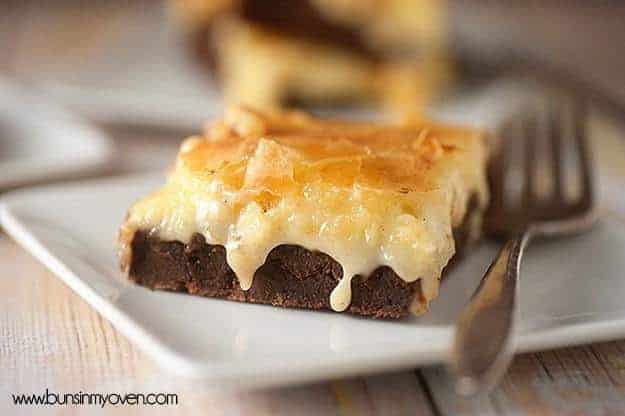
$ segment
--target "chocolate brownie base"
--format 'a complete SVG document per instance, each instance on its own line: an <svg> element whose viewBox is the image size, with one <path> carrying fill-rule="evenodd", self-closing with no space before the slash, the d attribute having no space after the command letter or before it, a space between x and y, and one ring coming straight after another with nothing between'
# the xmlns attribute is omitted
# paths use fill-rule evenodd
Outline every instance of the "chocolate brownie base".
<svg viewBox="0 0 625 416"><path fill-rule="evenodd" d="M187 245L177 241L163 241L140 230L134 236L131 249L132 253L129 272L130 279L139 284L154 289L178 291L196 295L255 303L270 304L276 306L315 309L330 309L330 295L342 276L342 269L339 263L325 253L308 250L298 245L281 245L274 248L269 254L265 262L255 273L252 286L247 292L239 288L238 279L227 263L224 246L207 244L202 234L195 234ZM397 318L407 315L414 298L421 296L420 280L410 283L404 282L389 266L378 267L367 279L357 275L352 281L352 300L348 312L382 318Z"/></svg>
<svg viewBox="0 0 625 416"><path fill-rule="evenodd" d="M255 273L252 286L247 292L240 288L237 277L226 262L226 251L223 246L207 244L203 235L195 233L188 244L177 241L163 241L147 232L138 230L134 235L131 245L131 254L128 273L131 280L147 288L185 292L191 294L253 303L270 304L276 306L312 309L330 309L330 295L342 276L342 268L338 262L323 252L309 250L298 245L281 245L274 248L269 254L265 262ZM380 266L369 277L357 276L352 280L352 300L347 312L379 318L400 318L409 314L413 301L426 305L422 294L420 280L408 283L403 280L388 266ZM470 201L465 221L453 232L457 251L451 262L455 263L462 255L470 241L470 219L477 206L477 201L474 196Z"/></svg>

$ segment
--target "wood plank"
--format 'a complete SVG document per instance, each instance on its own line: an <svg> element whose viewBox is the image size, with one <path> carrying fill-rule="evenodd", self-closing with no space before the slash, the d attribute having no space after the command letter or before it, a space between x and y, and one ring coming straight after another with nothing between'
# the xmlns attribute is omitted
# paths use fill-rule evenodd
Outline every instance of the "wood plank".
<svg viewBox="0 0 625 416"><path fill-rule="evenodd" d="M22 17L24 8L18 6L17 2L11 1L0 2L0 70L4 75L13 73L13 65L17 52L18 36L22 22Z"/></svg>
<svg viewBox="0 0 625 416"><path fill-rule="evenodd" d="M413 371L399 373L383 374L365 378L365 383L375 414L379 415L398 416L402 415L429 416L436 416L428 397L423 387Z"/></svg>
<svg viewBox="0 0 625 416"><path fill-rule="evenodd" d="M464 399L453 394L450 379L441 367L430 368L423 371L424 375L437 407L442 415L480 415L503 414L528 415L583 415L588 414L611 415L625 415L625 340L586 346L567 348L517 356L500 386L488 396L483 396L473 399Z"/></svg>
<svg viewBox="0 0 625 416"><path fill-rule="evenodd" d="M14 8L20 12L20 25L16 53L13 65L17 74L27 78L38 75L45 79L49 76L61 76L73 71L76 78L77 65L88 66L101 51L102 45L112 42L129 47L123 40L129 30L137 29L135 25L141 14L145 15L160 7L153 2L141 4L134 2L90 2L71 0L62 0L51 6L42 2L26 1Z"/></svg>
<svg viewBox="0 0 625 416"><path fill-rule="evenodd" d="M338 405L329 383L321 383L317 384L273 389L266 389L249 392L240 392L234 396L239 404L241 415L265 415L270 416L313 415L340 415Z"/></svg>
<svg viewBox="0 0 625 416"><path fill-rule="evenodd" d="M506 376L504 382L496 392L497 399L503 408L511 412L533 412L537 414L552 415L605 414L625 414L625 392L622 387L614 383L606 367L599 359L592 346L584 346L524 355L520 357L520 366L517 359ZM620 357L624 357L621 352Z"/></svg>
<svg viewBox="0 0 625 416"><path fill-rule="evenodd" d="M23 250L5 236L0 236L0 251L3 262L3 271L0 277L0 293L4 303L0 311L0 326L2 333L0 340L0 378L2 386L11 386L13 391L28 391L45 386L54 389L120 388L126 384L126 378L138 366L139 356L136 350L91 308ZM154 368L151 363L141 360L141 365Z"/></svg>
<svg viewBox="0 0 625 416"><path fill-rule="evenodd" d="M596 344L589 346L593 353L604 368L612 384L621 388L625 386L625 341L614 341L604 343Z"/></svg>
<svg viewBox="0 0 625 416"><path fill-rule="evenodd" d="M423 377L431 394L434 405L440 415L450 415L467 416L471 415L490 416L498 413L491 397L487 396L466 399L455 394L451 380L448 376L444 368L440 366L426 368L422 370Z"/></svg>

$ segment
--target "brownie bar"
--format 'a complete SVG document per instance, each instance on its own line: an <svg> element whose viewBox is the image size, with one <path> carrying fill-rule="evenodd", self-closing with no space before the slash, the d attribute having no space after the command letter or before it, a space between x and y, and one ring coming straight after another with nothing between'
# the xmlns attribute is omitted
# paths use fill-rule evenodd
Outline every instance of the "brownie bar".
<svg viewBox="0 0 625 416"><path fill-rule="evenodd" d="M315 42L320 42L341 47L373 62L381 61L383 57L380 51L376 50L365 43L359 31L354 28L337 24L328 20L307 0L272 0L260 2L256 0L245 0L240 3L239 16L243 21L259 25L287 37ZM200 61L204 63L212 74L219 77L217 65L216 50L214 43L212 23L199 27L191 37L192 47Z"/></svg>
<svg viewBox="0 0 625 416"><path fill-rule="evenodd" d="M276 306L312 309L330 309L330 295L342 276L342 268L338 262L323 252L309 250L298 245L279 245L270 252L265 262L255 273L252 286L247 292L240 288L236 275L226 262L226 250L223 246L207 244L203 235L195 233L188 245L178 241L163 241L145 231L138 231L132 240L129 278L138 284L153 289L177 291L197 295L253 303L270 304ZM425 307L425 301L422 295L420 280L408 283L403 280L388 266L380 266L369 277L357 276L352 280L352 300L347 312L379 318L400 318L409 314L412 303L417 300ZM472 197L465 220L454 232L457 251L451 263L455 263L469 243L470 223L469 219L477 204L476 199Z"/></svg>

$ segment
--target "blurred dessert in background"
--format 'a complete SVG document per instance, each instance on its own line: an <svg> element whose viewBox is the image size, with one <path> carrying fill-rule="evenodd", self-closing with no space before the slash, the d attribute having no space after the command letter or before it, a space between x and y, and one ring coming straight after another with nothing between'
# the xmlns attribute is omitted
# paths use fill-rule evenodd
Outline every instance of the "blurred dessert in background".
<svg viewBox="0 0 625 416"><path fill-rule="evenodd" d="M193 43L203 63L215 76L222 87L227 103L246 104L264 108L287 106L295 104L332 105L343 103L379 105L397 115L408 115L420 112L424 105L441 92L451 79L452 71L446 40L446 1L440 0L170 0L172 15Z"/></svg>

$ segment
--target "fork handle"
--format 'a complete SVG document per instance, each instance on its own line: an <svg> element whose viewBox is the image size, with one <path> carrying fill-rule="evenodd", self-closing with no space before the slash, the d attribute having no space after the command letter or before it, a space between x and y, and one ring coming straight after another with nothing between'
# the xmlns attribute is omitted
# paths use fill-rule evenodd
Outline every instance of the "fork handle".
<svg viewBox="0 0 625 416"><path fill-rule="evenodd" d="M519 316L518 297L518 282L520 262L525 246L529 240L530 232L526 231L506 242L496 259L492 262L470 300L463 310L457 322L450 369L455 376L456 390L461 395L472 395L494 387L507 368L513 356L513 346L514 328Z"/></svg>

